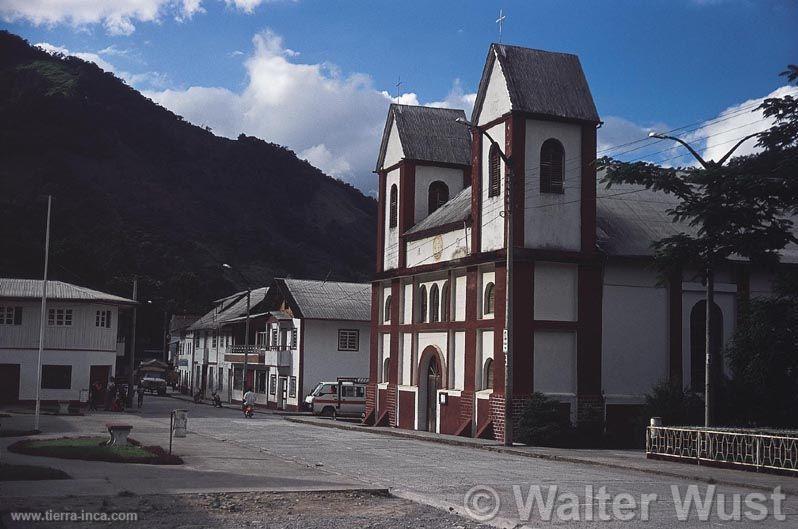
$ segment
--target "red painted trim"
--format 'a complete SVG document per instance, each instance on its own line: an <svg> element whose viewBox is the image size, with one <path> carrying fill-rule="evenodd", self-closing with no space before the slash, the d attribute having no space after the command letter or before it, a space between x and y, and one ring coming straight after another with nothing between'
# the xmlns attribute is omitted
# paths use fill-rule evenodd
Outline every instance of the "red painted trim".
<svg viewBox="0 0 798 529"><path fill-rule="evenodd" d="M533 390L534 352L533 330L537 328L533 325L534 321L534 263L529 262L514 263L513 301L514 318L513 351L514 355L513 392L514 397L531 394Z"/></svg>
<svg viewBox="0 0 798 529"><path fill-rule="evenodd" d="M376 271L377 273L384 271L385 239L385 215L386 185L386 172L383 171L378 174L378 187L377 236L377 248Z"/></svg>
<svg viewBox="0 0 798 529"><path fill-rule="evenodd" d="M411 162L416 166L427 166L460 169L467 168L469 165L444 162L431 161L409 158L403 158L402 160L390 166L381 169L381 171L386 173L394 170L400 167L403 162Z"/></svg>
<svg viewBox="0 0 798 529"><path fill-rule="evenodd" d="M469 392L475 392L476 374L476 362L477 340L478 330L473 326L467 326L465 336L464 381L464 391ZM466 308L465 318L467 322L475 322L479 321L477 312L478 284L478 268L475 266L468 268L466 272Z"/></svg>
<svg viewBox="0 0 798 529"><path fill-rule="evenodd" d="M434 263L413 267L406 267L393 270L389 270L375 275L375 279L390 279L396 277L403 277L425 273L441 271L447 270L451 268L458 268L470 266L476 264L487 264L499 262L503 259L504 250L496 250L496 251L473 254L463 258L438 263Z"/></svg>
<svg viewBox="0 0 798 529"><path fill-rule="evenodd" d="M596 129L594 124L584 124L581 129L581 200L580 204L581 226L581 249L583 253L592 254L596 252L596 143Z"/></svg>
<svg viewBox="0 0 798 529"><path fill-rule="evenodd" d="M600 397L602 389L602 304L603 282L603 267L599 265L589 265L583 264L579 266L578 287L578 315L579 321L577 341L577 394L581 397Z"/></svg>
<svg viewBox="0 0 798 529"><path fill-rule="evenodd" d="M380 282L376 281L372 283L371 310L371 325L369 379L371 384L376 384L378 381L379 365L378 356L379 339L378 326L380 314L380 296L379 292L382 287Z"/></svg>
<svg viewBox="0 0 798 529"><path fill-rule="evenodd" d="M682 322L683 310L682 281L681 272L671 275L668 284L668 306L669 328L669 380L673 383L681 384L683 380L683 370L682 347L683 326Z"/></svg>
<svg viewBox="0 0 798 529"><path fill-rule="evenodd" d="M481 184L482 146L482 136L478 131L472 130L472 146L471 190L472 188L471 205L472 231L471 242L471 254L475 255L480 253L481 245L481 198L482 188Z"/></svg>
<svg viewBox="0 0 798 529"><path fill-rule="evenodd" d="M478 125L477 128L483 131L487 130L511 118L511 112L508 112L503 115L499 117L485 123Z"/></svg>
<svg viewBox="0 0 798 529"><path fill-rule="evenodd" d="M406 268L406 239L404 233L415 225L415 162L405 160L400 166L400 189L399 193L400 197L398 225L399 229L398 268Z"/></svg>
<svg viewBox="0 0 798 529"><path fill-rule="evenodd" d="M503 262L496 265L495 270L494 290L495 294L494 317L493 321L494 329L494 391L497 393L504 393L505 356L503 350L503 333L505 322L506 292L506 266Z"/></svg>
<svg viewBox="0 0 798 529"><path fill-rule="evenodd" d="M401 284L399 279L394 279L391 283L391 310L392 316L390 325L391 329L390 340L389 374L388 383L394 385L398 384L399 378L399 361L398 357L399 347L399 332L398 332L401 289ZM398 317L393 317L394 313Z"/></svg>
<svg viewBox="0 0 798 529"><path fill-rule="evenodd" d="M525 143L526 121L520 114L515 113L506 121L505 144L506 152L512 161L513 181L513 222L515 246L521 247L525 246L525 169Z"/></svg>

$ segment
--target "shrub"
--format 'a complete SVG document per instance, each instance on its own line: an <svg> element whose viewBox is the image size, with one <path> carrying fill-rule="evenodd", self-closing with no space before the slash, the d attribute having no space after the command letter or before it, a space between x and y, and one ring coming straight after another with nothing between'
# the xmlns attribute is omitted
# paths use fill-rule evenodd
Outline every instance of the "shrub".
<svg viewBox="0 0 798 529"><path fill-rule="evenodd" d="M663 381L654 386L651 391L646 397L645 417L661 417L664 425L696 425L703 424L703 399L691 390L684 390L679 383Z"/></svg>
<svg viewBox="0 0 798 529"><path fill-rule="evenodd" d="M567 415L563 413L559 403L536 391L526 403L521 413L516 432L516 437L518 441L528 445L547 446L562 446L568 442L570 437L570 423Z"/></svg>

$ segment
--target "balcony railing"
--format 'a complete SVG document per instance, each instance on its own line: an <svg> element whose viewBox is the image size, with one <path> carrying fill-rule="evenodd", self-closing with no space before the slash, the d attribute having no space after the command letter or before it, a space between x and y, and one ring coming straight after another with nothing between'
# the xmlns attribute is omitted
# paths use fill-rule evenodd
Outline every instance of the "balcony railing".
<svg viewBox="0 0 798 529"><path fill-rule="evenodd" d="M785 471L798 475L798 432L790 431L776 431L772 432L752 430L714 429L683 427L650 426L647 430L646 441L646 451L647 457L683 460L700 464L719 464L751 469Z"/></svg>

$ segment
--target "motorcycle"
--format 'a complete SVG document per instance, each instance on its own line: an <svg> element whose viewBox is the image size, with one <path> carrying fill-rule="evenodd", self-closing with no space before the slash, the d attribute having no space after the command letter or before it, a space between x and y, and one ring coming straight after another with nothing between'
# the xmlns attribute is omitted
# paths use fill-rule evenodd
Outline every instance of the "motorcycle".
<svg viewBox="0 0 798 529"><path fill-rule="evenodd" d="M219 396L215 391L212 396L212 402L214 407L218 408L222 408L222 404L221 400Z"/></svg>

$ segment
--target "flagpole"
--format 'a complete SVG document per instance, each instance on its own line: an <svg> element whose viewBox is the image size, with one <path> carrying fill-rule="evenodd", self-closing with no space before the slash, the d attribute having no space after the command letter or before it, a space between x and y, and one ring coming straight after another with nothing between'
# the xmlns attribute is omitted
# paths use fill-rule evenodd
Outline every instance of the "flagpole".
<svg viewBox="0 0 798 529"><path fill-rule="evenodd" d="M37 368L36 396L35 405L34 430L39 431L40 415L40 394L42 370L42 360L44 340L44 329L46 313L46 307L49 255L50 228L51 208L52 196L48 194L47 203L45 249L44 271L43 275L42 292L41 309L39 331L39 338Z"/></svg>

